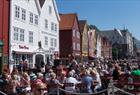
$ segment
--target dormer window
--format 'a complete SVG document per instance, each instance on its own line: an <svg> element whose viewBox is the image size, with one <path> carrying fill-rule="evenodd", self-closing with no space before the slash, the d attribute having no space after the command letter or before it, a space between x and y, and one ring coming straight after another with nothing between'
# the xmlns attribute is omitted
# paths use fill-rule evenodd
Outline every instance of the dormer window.
<svg viewBox="0 0 140 95"><path fill-rule="evenodd" d="M49 6L49 14L52 14L52 8L53 7Z"/></svg>

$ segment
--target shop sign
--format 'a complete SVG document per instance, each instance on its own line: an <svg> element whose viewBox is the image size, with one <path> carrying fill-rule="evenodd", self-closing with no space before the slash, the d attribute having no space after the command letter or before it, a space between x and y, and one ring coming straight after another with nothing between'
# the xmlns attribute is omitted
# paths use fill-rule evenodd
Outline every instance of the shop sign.
<svg viewBox="0 0 140 95"><path fill-rule="evenodd" d="M19 45L19 48L22 49L29 49L29 47L28 47L24 45L25 46Z"/></svg>

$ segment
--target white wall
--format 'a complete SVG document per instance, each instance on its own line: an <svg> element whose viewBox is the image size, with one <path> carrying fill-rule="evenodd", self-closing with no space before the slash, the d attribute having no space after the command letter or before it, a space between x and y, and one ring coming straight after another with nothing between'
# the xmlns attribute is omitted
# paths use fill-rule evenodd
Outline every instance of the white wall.
<svg viewBox="0 0 140 95"><path fill-rule="evenodd" d="M59 51L59 22L57 18L57 13L56 15L55 9L53 3L53 1L51 0L45 0L48 2L45 2L41 10L40 19L40 27L39 25L40 31L40 36L41 34L40 39L42 43L42 45L45 50L49 50L50 48L54 48L54 51ZM56 39L57 39L57 47L53 47L55 46L51 47L50 44L50 40L51 38ZM51 22L55 23L56 25L57 23L57 32L51 30ZM48 38L48 42L49 42L47 47L44 43L45 43L45 36L49 37ZM48 21L48 29L45 29L45 19L49 20ZM52 14L49 14L49 6L53 7L52 8Z"/></svg>
<svg viewBox="0 0 140 95"><path fill-rule="evenodd" d="M101 36L99 35L97 35L97 57L101 57Z"/></svg>
<svg viewBox="0 0 140 95"><path fill-rule="evenodd" d="M32 12L34 14L39 15L37 10L36 5L34 0L30 0L28 3L28 0L11 0L11 9L10 28L11 36L10 34L11 38L10 36L11 46L11 50L22 51L31 51L31 52L35 50L36 48L37 50L38 44L39 30L38 25L32 24L29 23L29 12ZM24 42L18 41L16 41L13 39L14 37L13 33L14 34L13 28L14 26L20 28L24 29L25 31L24 38ZM21 18L19 19L16 19L15 16L15 5L19 6L20 8L24 8L26 11L26 21L22 21ZM34 36L33 37L33 44L30 44L29 41L29 31L32 31ZM19 46L17 45L25 45L29 47L29 50L27 50L19 49ZM20 12L20 17L21 17L21 10Z"/></svg>

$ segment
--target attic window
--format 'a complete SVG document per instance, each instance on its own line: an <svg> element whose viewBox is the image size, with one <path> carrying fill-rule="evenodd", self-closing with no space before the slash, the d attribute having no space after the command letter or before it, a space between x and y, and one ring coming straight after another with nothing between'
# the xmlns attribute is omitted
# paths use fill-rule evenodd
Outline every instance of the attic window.
<svg viewBox="0 0 140 95"><path fill-rule="evenodd" d="M52 8L53 7L49 6L49 14L52 14Z"/></svg>

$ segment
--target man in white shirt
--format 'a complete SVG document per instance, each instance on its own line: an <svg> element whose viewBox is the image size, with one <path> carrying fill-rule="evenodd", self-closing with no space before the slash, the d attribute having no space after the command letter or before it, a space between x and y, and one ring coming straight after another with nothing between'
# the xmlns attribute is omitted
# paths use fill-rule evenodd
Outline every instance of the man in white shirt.
<svg viewBox="0 0 140 95"><path fill-rule="evenodd" d="M74 85L74 86L70 87L65 87L65 90L71 91L75 91L75 86L78 82L79 84L79 81L75 78L73 76L73 72L70 71L68 74L68 78L66 79L66 83L73 83Z"/></svg>

